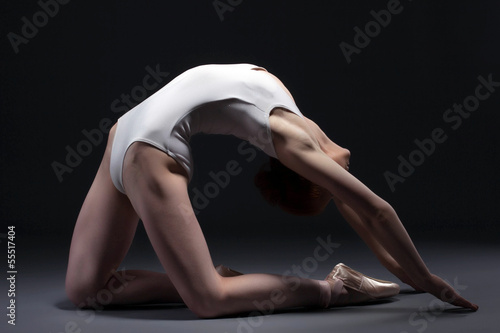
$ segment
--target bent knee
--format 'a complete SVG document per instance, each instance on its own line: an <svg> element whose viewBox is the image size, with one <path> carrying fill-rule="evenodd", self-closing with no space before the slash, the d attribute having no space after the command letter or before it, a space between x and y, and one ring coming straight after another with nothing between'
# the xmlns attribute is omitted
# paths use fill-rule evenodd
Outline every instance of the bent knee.
<svg viewBox="0 0 500 333"><path fill-rule="evenodd" d="M95 298L95 293L93 288L89 288L89 286L80 285L75 283L70 282L66 282L65 289L66 294L69 300L77 307L82 308L88 307L89 300L94 296Z"/></svg>
<svg viewBox="0 0 500 333"><path fill-rule="evenodd" d="M206 288L203 293L192 291L188 292L188 295L183 295L182 297L185 303L190 310L196 315L200 318L213 318L220 317L227 314L231 312L229 303L224 295L221 288Z"/></svg>
<svg viewBox="0 0 500 333"><path fill-rule="evenodd" d="M112 303L115 294L125 287L113 278L107 280L88 277L75 277L71 278L68 274L65 284L65 291L68 298L74 305L80 308L93 308L98 307Z"/></svg>
<svg viewBox="0 0 500 333"><path fill-rule="evenodd" d="M220 317L227 314L228 312L225 305L221 300L217 299L203 299L201 300L199 299L193 302L188 305L186 301L188 307L197 317L205 319L214 318Z"/></svg>
<svg viewBox="0 0 500 333"><path fill-rule="evenodd" d="M89 307L92 299L95 299L99 290L102 289L102 285L100 286L94 281L75 278L77 279L70 279L66 278L65 288L66 294L69 300L76 306L80 308L84 308Z"/></svg>

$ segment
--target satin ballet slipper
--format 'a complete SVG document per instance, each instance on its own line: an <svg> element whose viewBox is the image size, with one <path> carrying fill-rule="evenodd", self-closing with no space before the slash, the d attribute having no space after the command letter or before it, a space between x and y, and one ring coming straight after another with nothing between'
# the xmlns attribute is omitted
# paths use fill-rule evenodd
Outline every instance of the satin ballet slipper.
<svg viewBox="0 0 500 333"><path fill-rule="evenodd" d="M399 294L400 288L398 284L388 281L373 278L365 275L339 262L325 280L338 279L342 280L345 288L349 288L356 292L354 297L351 298L350 302L356 303L383 298L389 297Z"/></svg>
<svg viewBox="0 0 500 333"><path fill-rule="evenodd" d="M215 268L219 275L223 277L231 277L243 275L244 274L234 270L222 265L219 265L215 267Z"/></svg>

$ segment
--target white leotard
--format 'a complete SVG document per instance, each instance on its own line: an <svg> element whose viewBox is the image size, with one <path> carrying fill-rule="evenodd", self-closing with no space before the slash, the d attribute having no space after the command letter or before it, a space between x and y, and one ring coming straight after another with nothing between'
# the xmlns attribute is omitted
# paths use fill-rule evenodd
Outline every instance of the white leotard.
<svg viewBox="0 0 500 333"><path fill-rule="evenodd" d="M249 64L234 64L230 65L204 65L190 69L178 76L147 99L119 118L112 146L110 170L113 183L118 190L125 193L122 181L122 171L125 154L131 144L138 141L147 143L165 152L185 168L190 180L193 173L193 163L189 141L191 136L197 133L216 134L230 134L248 141L272 157L276 157L269 124L269 114L276 107L284 108L302 117L301 113L291 97L279 83L263 68Z"/></svg>

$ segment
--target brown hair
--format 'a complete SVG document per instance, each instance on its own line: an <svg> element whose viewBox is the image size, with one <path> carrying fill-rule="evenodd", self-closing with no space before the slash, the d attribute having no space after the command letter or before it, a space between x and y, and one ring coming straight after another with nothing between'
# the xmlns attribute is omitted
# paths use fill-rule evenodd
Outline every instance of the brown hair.
<svg viewBox="0 0 500 333"><path fill-rule="evenodd" d="M277 206L285 211L294 215L318 215L324 208L330 199L327 190L316 184L315 184L288 168L275 158L270 158L269 162L264 164L256 175L254 181L255 184L266 201L272 205ZM328 194L328 200L325 199Z"/></svg>

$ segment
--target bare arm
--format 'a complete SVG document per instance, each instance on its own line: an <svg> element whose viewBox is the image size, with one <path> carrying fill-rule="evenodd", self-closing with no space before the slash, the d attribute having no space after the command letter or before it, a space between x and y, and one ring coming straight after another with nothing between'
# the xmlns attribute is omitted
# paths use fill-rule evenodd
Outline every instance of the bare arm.
<svg viewBox="0 0 500 333"><path fill-rule="evenodd" d="M366 221L363 221L361 217L347 205L336 198L333 199L339 211L344 218L373 252L381 263L386 268L403 282L411 286L416 290L421 291L410 278L391 255L384 248L368 231L365 227Z"/></svg>
<svg viewBox="0 0 500 333"><path fill-rule="evenodd" d="M418 288L426 291L443 300L458 306L470 308L475 310L477 307L460 296L451 287L438 277L430 273L393 208L386 202L376 195L362 183L324 153L318 146L316 141L304 134L300 121L293 118L275 118L271 124L274 129L275 147L280 161L293 170L311 181L324 187L335 197L342 201L361 217L357 222L362 223L363 227L385 250L411 279ZM279 123L284 121L288 126Z"/></svg>

